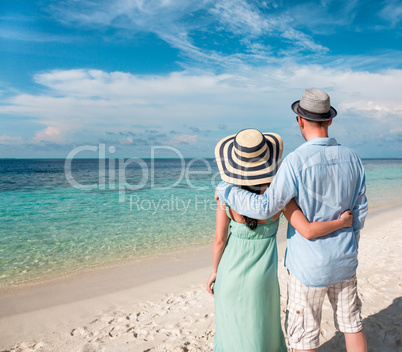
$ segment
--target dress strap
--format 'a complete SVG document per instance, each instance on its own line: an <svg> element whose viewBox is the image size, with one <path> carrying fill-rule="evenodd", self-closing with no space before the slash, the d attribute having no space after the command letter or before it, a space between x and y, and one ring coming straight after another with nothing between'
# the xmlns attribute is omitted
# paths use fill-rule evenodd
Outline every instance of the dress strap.
<svg viewBox="0 0 402 352"><path fill-rule="evenodd" d="M226 213L228 217L232 220L233 220L233 219L230 214L230 208L226 203L225 205Z"/></svg>

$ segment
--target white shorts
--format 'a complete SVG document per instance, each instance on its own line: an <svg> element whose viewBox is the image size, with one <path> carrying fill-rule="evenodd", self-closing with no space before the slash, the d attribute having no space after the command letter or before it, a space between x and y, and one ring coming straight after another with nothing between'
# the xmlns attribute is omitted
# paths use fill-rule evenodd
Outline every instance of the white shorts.
<svg viewBox="0 0 402 352"><path fill-rule="evenodd" d="M355 274L347 281L331 286L319 288L306 286L301 283L290 273L288 283L288 302L285 325L288 337L290 347L294 349L316 349L319 345L319 337L323 302L326 294L327 295L334 311L334 317L335 327L342 332L347 333L356 333L362 330L361 303L357 291L357 280Z"/></svg>

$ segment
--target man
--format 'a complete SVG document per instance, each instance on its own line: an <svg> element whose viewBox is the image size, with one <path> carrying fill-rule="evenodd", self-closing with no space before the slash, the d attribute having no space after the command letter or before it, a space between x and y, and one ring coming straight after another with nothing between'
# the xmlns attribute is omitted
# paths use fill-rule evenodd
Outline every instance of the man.
<svg viewBox="0 0 402 352"><path fill-rule="evenodd" d="M337 113L331 105L329 96L323 91L316 89L306 89L300 101L292 103L292 110L296 113L300 131L306 142L285 158L272 184L263 195L256 195L224 182L219 183L217 193L222 203L226 203L238 213L257 219L267 219L281 210L294 197L309 222L337 219L344 211L351 209L354 217L352 227L339 230L325 237L309 240L303 237L289 224L287 234L287 250L285 256L285 265L289 272L287 317L286 326L290 347L298 351L318 351L323 299L327 294L334 310L335 326L345 334L347 352L363 352L367 350L360 312L361 303L358 297L356 275L359 232L363 227L368 208L365 193L365 177L362 162L356 153L338 144L335 139L328 137L328 129Z"/></svg>

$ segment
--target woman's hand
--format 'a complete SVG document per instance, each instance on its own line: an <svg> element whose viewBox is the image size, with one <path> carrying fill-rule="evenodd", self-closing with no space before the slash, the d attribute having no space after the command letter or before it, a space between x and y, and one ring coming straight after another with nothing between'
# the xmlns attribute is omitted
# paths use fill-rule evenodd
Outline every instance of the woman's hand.
<svg viewBox="0 0 402 352"><path fill-rule="evenodd" d="M347 210L341 214L340 219L341 219L343 223L343 227L348 228L346 227L351 227L353 222L353 215L352 215L350 210Z"/></svg>
<svg viewBox="0 0 402 352"><path fill-rule="evenodd" d="M213 287L214 284L216 279L217 273L211 273L211 274L207 282L206 287L207 292L211 294L212 295L214 294Z"/></svg>

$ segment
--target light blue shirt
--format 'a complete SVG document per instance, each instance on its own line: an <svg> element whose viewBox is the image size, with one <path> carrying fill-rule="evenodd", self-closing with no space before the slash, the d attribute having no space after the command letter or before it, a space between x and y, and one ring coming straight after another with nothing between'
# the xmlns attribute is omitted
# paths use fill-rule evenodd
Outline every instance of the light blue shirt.
<svg viewBox="0 0 402 352"><path fill-rule="evenodd" d="M360 158L355 152L341 145L333 138L316 138L305 143L287 156L283 161L273 182L263 195L259 195L248 192L225 182L221 182L216 189L221 202L226 203L240 214L257 219L266 219L278 213L294 197L309 222L324 221L338 219L343 212L350 209L354 217L352 228L343 228L324 237L308 240L299 234L291 224L288 225L287 236L287 248L285 256L285 265L301 283L308 286L321 287L333 285L347 280L352 277L356 270L358 263L357 256L360 231L363 227L368 208L367 204L364 169Z"/></svg>

